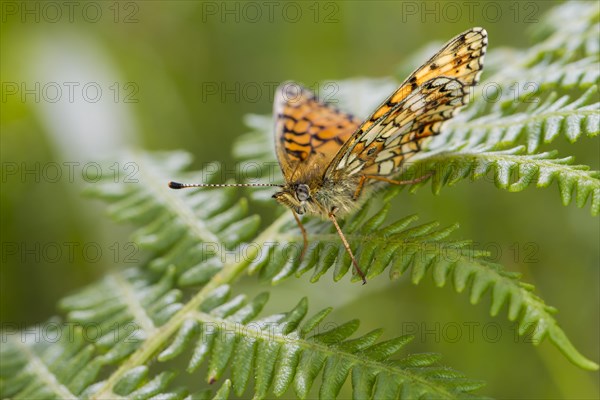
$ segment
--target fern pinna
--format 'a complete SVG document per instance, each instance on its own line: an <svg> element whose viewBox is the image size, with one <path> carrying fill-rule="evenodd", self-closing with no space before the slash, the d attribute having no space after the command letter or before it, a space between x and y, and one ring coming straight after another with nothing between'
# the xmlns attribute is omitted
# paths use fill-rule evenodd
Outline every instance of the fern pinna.
<svg viewBox="0 0 600 400"><path fill-rule="evenodd" d="M309 312L307 298L297 299L295 307L266 314L267 292L247 299L236 280L247 273L258 275L259 281L284 285L308 273L312 282L330 275L337 282L350 272L350 260L329 224L316 220L306 221L311 241L304 259L297 256L303 237L288 214L263 223L258 216L249 214L250 204L234 189L173 193L164 184L174 176L192 179L213 174L215 169L185 173L191 160L184 152L148 153L132 150L121 157L140 166L140 184L116 184L109 177L88 189L88 194L106 200L111 218L137 227L132 237L146 251L147 259L134 267L114 265L102 279L59 302L65 317L49 319L44 325L8 335L1 347L0 389L2 398L209 398L290 396L332 398L345 393L357 398L469 398L483 384L439 363L438 354L411 352L411 335L383 338L382 330L372 326L359 333L359 320L336 324L327 319L332 308ZM488 74L474 95L473 104L454 120L404 174L407 179L427 169L436 172L431 179L409 187L412 192L430 184L436 194L444 187L491 176L497 188L513 192L557 183L562 203L588 207L594 216L600 212L600 174L549 147L562 137L573 143L594 140L600 130L598 90L599 11L596 3L572 2L555 7L532 32L535 45L526 50L496 49L488 52ZM417 223L417 216L392 217L390 210L402 191L395 187L372 199L364 209L344 221L343 227L354 253L370 279L409 279L417 285L429 277L437 287L451 284L458 293L466 293L473 304L489 299L489 311L494 316L505 313L521 335L529 332L535 345L547 338L572 363L586 370L598 370L598 365L577 351L557 321L556 309L546 304L519 275L494 262L471 241L460 238L457 224L440 228L437 222ZM270 147L272 117L251 115L246 120L251 131L234 143L234 154L240 162L275 163ZM389 90L389 80L340 81L339 105L361 115L373 104L353 104L355 98L377 101ZM271 196L267 188L248 192L249 200L258 203ZM482 360L480 375L484 376L489 360Z"/></svg>

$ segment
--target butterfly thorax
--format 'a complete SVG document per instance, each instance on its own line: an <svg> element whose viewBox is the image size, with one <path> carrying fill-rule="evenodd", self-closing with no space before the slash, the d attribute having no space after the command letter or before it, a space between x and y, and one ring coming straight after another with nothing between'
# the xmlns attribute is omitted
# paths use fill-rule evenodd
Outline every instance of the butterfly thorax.
<svg viewBox="0 0 600 400"><path fill-rule="evenodd" d="M357 184L353 179L347 179L339 181L335 181L328 179L324 179L318 182L310 181L298 181L284 186L282 190L278 192L273 196L277 201L290 208L299 215L306 214L318 215L325 219L335 209L337 215L343 215L349 213L355 209L360 203L361 198L365 198L364 193L358 199L354 199L355 191Z"/></svg>

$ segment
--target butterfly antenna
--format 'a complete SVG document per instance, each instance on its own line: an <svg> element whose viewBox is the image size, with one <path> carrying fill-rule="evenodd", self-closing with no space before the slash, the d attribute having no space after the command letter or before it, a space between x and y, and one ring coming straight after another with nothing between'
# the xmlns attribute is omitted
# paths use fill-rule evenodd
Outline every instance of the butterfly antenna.
<svg viewBox="0 0 600 400"><path fill-rule="evenodd" d="M284 187L280 184L258 183L248 183L226 184L194 184L182 183L171 181L168 184L169 188L173 189L196 188L211 188L234 187Z"/></svg>

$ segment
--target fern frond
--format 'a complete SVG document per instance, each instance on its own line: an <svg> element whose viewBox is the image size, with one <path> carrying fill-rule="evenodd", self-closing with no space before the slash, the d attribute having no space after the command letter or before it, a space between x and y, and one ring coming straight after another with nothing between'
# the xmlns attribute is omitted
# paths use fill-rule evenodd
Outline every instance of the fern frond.
<svg viewBox="0 0 600 400"><path fill-rule="evenodd" d="M459 293L471 285L471 301L476 304L490 287L499 286L491 291L492 300L491 313L496 316L506 300L509 304L509 320L518 320L521 334L537 324L536 339L538 344L547 334L571 361L585 368L596 369L596 364L588 360L575 350L553 316L554 309L545 305L532 291L532 287L519 281L517 275L505 273L499 265L486 262L482 254L471 248L470 241L448 241L447 237L456 227L435 231L436 224L427 224L404 231L413 220L401 220L380 231L374 229L382 224L387 210L383 209L368 222L354 222L366 217L367 208L363 207L362 211L353 216L343 228L361 265L366 266L368 277L374 277L389 268L391 279L396 278L411 268L412 281L417 284L430 269L437 285L442 286L452 279ZM437 193L443 185L452 185L466 178L481 179L489 176L488 171L493 170L493 179L497 187L519 192L534 182L539 187L546 187L556 179L564 205L569 203L575 190L578 207L583 207L591 196L591 211L595 216L600 210L600 174L584 166L573 166L571 157L558 159L555 152L527 155L523 146L507 150L496 150L492 147L478 146L471 147L464 145L438 154L434 152L411 165L416 171L436 171L432 179L433 190ZM310 244L303 261L299 263L296 258L301 241L299 234L280 237L279 249L271 248L250 265L250 272L259 271L263 277L277 283L294 274L300 274L314 268L312 280L317 280L332 267L334 279L339 280L350 270L351 264L345 250L333 232L323 235L317 232L327 226L318 224L312 230ZM246 122L255 131L242 137L243 143L254 149L252 153L245 153L246 146L235 146L234 156L246 161L254 155L266 159L269 139L264 129L272 123L268 117L250 116ZM296 251L291 253L286 245L289 241L297 243ZM372 227L363 231L353 232L361 224ZM390 233L398 235L396 242L390 239ZM413 186L412 190L425 185L425 181ZM392 196L398 189L391 189L388 196Z"/></svg>
<svg viewBox="0 0 600 400"><path fill-rule="evenodd" d="M243 295L232 297L229 285L219 286L184 305L174 300L164 301L164 283L173 281L164 277L154 284L142 284L139 280L127 279L121 284L133 293L137 288L144 308L172 309L171 317L151 332L140 326L134 340L129 336L111 332L112 343L100 338L89 343L90 337L85 335L89 320L80 316L94 314L100 331L110 322L120 326L132 317L117 321L109 314L94 312L103 296L106 303L128 303L114 293L107 292L102 282L68 298L63 304L68 313L72 337L41 328L48 338L55 334L61 339L54 344L42 339L24 343L14 339L2 348L4 395L19 397L70 398L82 397L91 398L184 398L190 391L181 387L170 388L174 373L166 370L150 378L147 363L154 358L159 364L184 355L188 362L187 372L192 374L204 363L208 369L206 381L210 384L223 379L227 370L230 375L214 398L227 398L231 390L240 397L247 392L254 376L253 397L264 398L271 392L280 397L291 387L300 398L307 398L318 377L322 375L319 390L321 398L335 398L350 375L355 398L386 392L401 393L404 398L430 397L443 398L463 397L482 386L481 382L465 378L463 374L437 364L438 356L413 354L401 359L391 358L413 339L409 335L379 342L382 331L376 330L352 339L359 326L357 319L340 325L322 322L332 309L326 309L306 319L308 307L306 298L289 312L257 318L268 298L264 293L248 302ZM104 368L118 363L120 367L109 375L107 380L97 382ZM144 272L139 270L131 275Z"/></svg>
<svg viewBox="0 0 600 400"><path fill-rule="evenodd" d="M187 322L198 329L186 329L182 336L187 336L187 341L196 343L188 367L188 372L193 372L204 360L208 361L208 382L219 381L230 364L233 389L238 396L242 396L246 390L251 376L255 377L254 397L264 398L270 390L277 396L283 395L291 387L299 398L306 398L317 377L322 373L320 398L335 398L348 376L352 374L354 397L361 398L365 395L383 390L403 391L407 398L417 397L425 394L443 398L454 397L465 390L454 391L458 382L478 388L481 384L466 379L455 371L447 370L449 379L445 382L430 380L426 370L433 367L430 362L415 368L407 368L407 360L390 361L391 357L411 341L413 337L401 337L377 343L382 331L374 331L357 338L349 339L358 328L358 320L351 321L323 331L322 322L331 309L326 309L303 321L307 311L307 302L305 298L290 312L257 319L256 315L264 304L266 296L261 295L248 304L237 297L193 315ZM179 335L173 343L181 343ZM381 377L376 381L370 379L376 376ZM184 349L179 347L175 352L180 352Z"/></svg>
<svg viewBox="0 0 600 400"><path fill-rule="evenodd" d="M435 283L442 287L451 279L460 293L470 286L472 303L477 303L490 287L492 299L491 314L496 315L507 301L510 320L518 320L521 334L532 326L538 326L534 342L539 343L546 335L562 350L572 362L584 368L595 369L596 365L578 353L569 341L553 316L553 308L546 306L532 291L532 287L519 281L518 276L504 272L499 265L486 262L483 254L471 248L471 241L448 241L448 236L456 227L435 231L436 224L428 224L412 229L406 229L413 219L404 219L378 231L388 210L383 209L366 223L365 219L368 208L364 207L362 211L351 217L343 228L361 264L367 266L368 277L374 277L389 267L391 278L397 278L412 267L412 281L417 284L428 270L432 270ZM564 202L569 203L573 187L577 189L577 204L583 207L588 197L592 196L592 212L598 213L599 186L598 173L587 171L585 167L571 166L572 158L556 159L554 152L538 155L525 155L523 147L502 151L486 150L441 153L422 160L418 168L443 172L435 174L433 187L437 192L443 184L451 184L470 176L475 180L484 177L489 169L494 169L496 185L512 191L522 190L531 183L536 182L538 186L545 186L558 179ZM264 246L249 265L249 272L259 271L262 277L276 283L294 274L300 274L314 268L312 280L317 280L334 265L334 280L340 280L350 269L350 261L345 250L333 232L319 233L326 225L318 223L312 227L310 223L306 226L311 230L311 241L303 262L299 263L297 257L301 240L299 234L274 233L269 240L279 246ZM235 156L247 160L255 157L268 161L268 144L270 140L264 130L271 122L268 117L250 116L247 121L257 131L244 136L235 148ZM510 179L512 169L520 174L514 182ZM289 243L296 243L295 251L290 251ZM366 226L363 231L357 230L360 225ZM293 225L284 228L289 232ZM391 240L390 235L395 235L396 240ZM260 195L261 199L271 196ZM254 241L261 246L262 241Z"/></svg>
<svg viewBox="0 0 600 400"><path fill-rule="evenodd" d="M417 218L413 215L383 227L388 209L387 205L369 217L367 206L346 221L342 228L359 263L369 280L387 270L391 279L397 279L409 271L413 283L418 284L429 272L438 287L442 287L451 282L458 293L468 290L471 304L477 304L489 290L491 301L490 311L493 316L497 315L506 303L509 320L518 322L520 336L524 334L534 326L533 343L538 344L547 336L574 364L587 369L594 369L598 366L587 359L574 348L554 317L556 310L546 304L533 293L533 286L519 281L520 275L504 271L501 265L484 260L487 253L475 250L471 241L448 239L457 226L439 229L437 222L410 227ZM313 269L312 282L320 279L329 269L333 268L333 279L337 281L343 278L352 268L351 260L329 223L314 222L306 225L311 231L309 246L302 262L297 258L303 239L298 231L290 235L293 225L284 228L284 233L279 234L277 245L264 252L265 256L256 258L250 266L250 272L260 271L261 277L277 283L294 274L299 275ZM295 251L290 251L290 243L295 243ZM358 277L354 275L353 280L358 281Z"/></svg>
<svg viewBox="0 0 600 400"><path fill-rule="evenodd" d="M38 326L30 327L25 331L13 333L18 337L11 337L5 342L0 350L0 359L2 366L1 394L3 398L44 399L64 399L91 398L105 383L97 380L102 370L107 364L105 354L89 340L99 331L98 327L91 325L80 325L73 322L65 322L55 319ZM191 395L195 398L211 398L211 391L207 389L192 394L183 387L171 387L175 373L167 371L160 373L153 377L149 377L149 368L143 365L132 369L119 382L114 391L113 399L124 398L146 399L159 397L166 399L184 399ZM221 394L227 384L227 380L214 398Z"/></svg>
<svg viewBox="0 0 600 400"><path fill-rule="evenodd" d="M355 236L347 224L343 230L351 242L361 265L368 266L367 276L373 277L389 266L391 278L396 278L412 267L412 281L418 284L427 270L432 269L435 282L442 287L448 279L454 279L457 291L462 291L471 283L471 301L477 302L488 288L498 284L498 290L492 290L492 315L498 313L504 301L509 300L509 319L519 321L521 335L530 327L539 324L540 329L536 331L536 340L541 340L547 335L573 362L582 367L594 369L596 365L577 352L558 325L553 315L553 308L546 306L531 291L531 286L520 282L516 276L504 273L499 265L485 262L475 250L469 248L470 242L432 241L426 236L417 238L415 242L397 243L387 246L389 236L378 237L376 231ZM507 150L494 150L494 147L476 146L470 147L464 143L439 154L431 152L411 165L407 173L409 178L411 171L436 171L432 179L432 188L437 194L443 185L452 185L466 178L481 179L489 176L488 172L493 171L492 178L497 187L513 191L519 191L534 183L539 187L547 187L556 179L564 205L570 204L574 191L578 207L583 207L590 197L592 215L600 213L600 174L596 171L589 171L589 167L572 165L572 157L556 159L556 151L527 156L523 146ZM249 266L251 272L259 270L263 277L276 283L294 274L303 273L314 267L313 280L317 280L334 265L334 280L340 280L350 269L350 259L334 234L319 237L318 228L313 229L308 250L301 265L296 258L301 241L298 235L280 237L279 249L271 248ZM245 162L256 156L268 160L269 139L265 130L271 123L270 117L250 116L246 123L255 130L241 138L244 144L234 147L234 155ZM439 240L446 239L452 230L433 231L434 226L425 225L415 230L424 229L424 234L439 235ZM451 262L443 255L449 252L462 255ZM296 251L291 253L286 245L290 242L297 243ZM379 217L370 222L381 224L385 215L383 210ZM361 218L368 209L364 209L353 218ZM424 181L410 188L414 190L428 182ZM401 230L407 221L397 221ZM254 149L253 153L245 152L246 148ZM254 198L265 199L265 194Z"/></svg>
<svg viewBox="0 0 600 400"><path fill-rule="evenodd" d="M442 152L425 157L410 166L418 171L435 171L432 180L432 190L437 194L444 185L453 185L466 178L473 180L486 179L493 180L496 187L513 192L521 191L533 184L539 187L548 187L556 180L562 201L566 207L575 196L577 206L582 209L590 198L592 215L598 215L600 211L600 171L590 171L590 167L583 165L572 165L574 157L557 158L557 151L534 154L527 154L524 145L505 150L494 150L494 147L477 146L472 148L465 146L464 150ZM421 183L412 186L413 191L425 183Z"/></svg>
<svg viewBox="0 0 600 400"><path fill-rule="evenodd" d="M521 66L517 64L509 64L503 63L504 67L497 73L488 78L480 84L479 89L475 91L475 97L480 98L486 103L504 107L517 104L537 98L545 92L552 90L565 90L577 88L586 89L593 85L597 85L600 78L600 72L597 67L598 63L598 57L590 57L569 62L555 61L543 61L533 66ZM498 54L497 64L501 62L501 58L521 58L520 53L510 54L514 51L506 50ZM493 57L490 63L495 61Z"/></svg>
<svg viewBox="0 0 600 400"><path fill-rule="evenodd" d="M382 228L387 212L386 206L369 219L367 206L348 219L343 228L360 263L364 265L369 278L388 270L391 278L397 278L410 269L413 282L418 283L428 270L433 270L436 283L441 286L452 279L458 292L470 287L472 303L478 302L487 289L491 288L492 314L497 314L504 303L508 303L509 319L518 322L523 335L530 326L538 326L534 342L538 343L546 336L563 351L572 362L584 368L596 368L595 364L581 355L568 340L552 314L552 308L547 306L531 292L531 287L519 281L518 276L505 273L499 265L486 262L481 253L471 247L470 242L450 240L448 236L456 227L436 230L433 223L411 228L411 217ZM208 268L211 283L220 278L227 282L247 269L250 273L259 271L263 278L277 283L296 273L300 274L314 268L313 280L318 279L332 267L335 281L341 279L350 269L350 260L343 246L334 233L330 224L316 221L307 224L311 236L310 244L302 263L298 262L301 240L299 233L289 234L295 227L290 216L284 215L246 246L238 242L239 247L231 251L229 265L217 267L208 263L193 264L180 262L175 271L177 285L186 285L190 283L185 278L196 268ZM437 190L444 184L452 184L469 176L480 178L493 167L497 185L514 191L521 190L529 184L548 185L555 176L563 192L563 199L568 200L572 187L577 187L578 204L583 205L591 194L593 211L597 213L600 194L598 174L569 164L571 159L554 159L554 153L541 156L523 154L523 148L500 151L482 148L477 151L471 149L433 155L413 165L421 170L436 169L433 188ZM198 220L194 214L195 196L179 200L171 212ZM152 208L174 206L169 202L162 202L158 194L147 200L162 204ZM191 238L189 246L198 248L205 249L201 238ZM161 249L162 253L171 254L178 251L178 243ZM159 160L155 160L152 171L168 170ZM268 118L254 118L253 122L258 126L265 124ZM388 202L399 190L393 189L386 193ZM164 179L159 176L153 177L149 171L143 173L151 180ZM511 170L518 171L518 179L510 180ZM260 146L251 146L256 157ZM112 183L108 183L107 191L113 194ZM262 138L254 136L258 143L266 137L263 132ZM136 185L137 190L145 190L141 185ZM218 194L216 190L202 193ZM200 218L198 225L206 225ZM152 227L153 221L145 221ZM242 140L249 141L250 135ZM165 161L171 159L163 155Z"/></svg>
<svg viewBox="0 0 600 400"><path fill-rule="evenodd" d="M468 140L468 146L472 147L480 144L493 145L500 143L505 145L523 143L527 144L527 153L534 153L543 143L548 144L562 134L572 143L576 142L583 134L593 138L600 133L600 104L597 100L598 91L597 86L592 86L580 97L573 101L569 102L569 96L565 95L559 98L555 92L550 94L544 101L532 102L527 110L519 112L512 109L491 111L484 115L470 119L458 117L449 122L444 132L453 142L458 143ZM448 138L437 137L435 141L431 143L430 149L448 147Z"/></svg>

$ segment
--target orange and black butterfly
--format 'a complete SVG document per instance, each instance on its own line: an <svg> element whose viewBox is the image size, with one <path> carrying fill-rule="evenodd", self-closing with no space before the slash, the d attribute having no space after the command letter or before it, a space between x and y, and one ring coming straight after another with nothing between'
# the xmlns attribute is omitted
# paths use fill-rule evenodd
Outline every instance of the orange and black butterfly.
<svg viewBox="0 0 600 400"><path fill-rule="evenodd" d="M307 242L307 236L298 216L306 213L320 216L333 222L359 276L367 282L337 222L337 217L353 212L367 197L368 192L386 183L399 185L415 183L427 178L430 174L408 181L394 180L408 159L421 150L427 138L439 134L443 123L451 118L468 100L471 88L476 85L482 70L487 43L487 32L482 28L473 28L452 39L436 54L407 78L366 120L362 121L328 104L321 102L308 90L296 84L284 83L277 90L274 107L276 153L285 181L284 185L266 184L185 184L170 182L170 188L236 186L278 186L282 189L273 195L276 200L290 208L303 234L305 249Z"/></svg>

